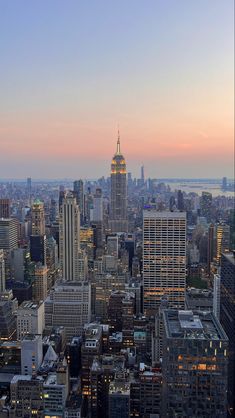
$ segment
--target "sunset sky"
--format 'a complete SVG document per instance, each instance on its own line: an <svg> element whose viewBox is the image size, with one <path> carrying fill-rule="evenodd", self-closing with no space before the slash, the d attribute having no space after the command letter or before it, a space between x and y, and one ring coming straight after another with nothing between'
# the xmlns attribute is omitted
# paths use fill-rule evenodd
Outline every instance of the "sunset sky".
<svg viewBox="0 0 235 418"><path fill-rule="evenodd" d="M93 178L109 175L111 159L116 147L117 129L119 123L121 138L121 148L126 158L128 171L139 177L141 163L145 166L146 177L233 177L234 99L234 44L234 0L42 0L38 1L20 0L1 0L0 5L0 178L65 178Z"/></svg>

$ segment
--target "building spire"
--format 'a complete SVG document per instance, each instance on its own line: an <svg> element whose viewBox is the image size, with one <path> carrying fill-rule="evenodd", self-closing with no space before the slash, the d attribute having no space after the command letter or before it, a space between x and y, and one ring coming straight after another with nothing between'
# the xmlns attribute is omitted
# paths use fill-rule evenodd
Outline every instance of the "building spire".
<svg viewBox="0 0 235 418"><path fill-rule="evenodd" d="M118 135L117 146L117 150L116 154L120 154L121 153L120 148L120 136L119 127L118 129Z"/></svg>

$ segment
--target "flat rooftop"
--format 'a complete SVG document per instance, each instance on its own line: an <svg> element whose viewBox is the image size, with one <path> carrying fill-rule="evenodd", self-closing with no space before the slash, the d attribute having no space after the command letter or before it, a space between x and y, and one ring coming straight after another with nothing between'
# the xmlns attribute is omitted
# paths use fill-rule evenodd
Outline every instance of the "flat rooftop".
<svg viewBox="0 0 235 418"><path fill-rule="evenodd" d="M227 340L227 337L222 327L219 322L216 318L213 313L209 312L198 312L196 316L192 311L181 311L170 309L163 311L165 329L167 338L185 339L212 340Z"/></svg>
<svg viewBox="0 0 235 418"><path fill-rule="evenodd" d="M21 309L36 310L44 303L42 302L38 302L40 303L36 302L28 301L24 301L19 307L18 309Z"/></svg>

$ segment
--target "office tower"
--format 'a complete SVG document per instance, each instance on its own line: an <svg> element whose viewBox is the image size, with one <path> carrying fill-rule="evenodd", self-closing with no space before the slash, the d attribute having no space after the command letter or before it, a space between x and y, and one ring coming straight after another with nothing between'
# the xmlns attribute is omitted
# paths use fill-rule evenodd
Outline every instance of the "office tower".
<svg viewBox="0 0 235 418"><path fill-rule="evenodd" d="M229 252L230 244L230 226L226 224L218 224L216 227L216 259L217 263L220 263L222 253Z"/></svg>
<svg viewBox="0 0 235 418"><path fill-rule="evenodd" d="M110 228L112 232L127 232L128 228L127 213L127 190L126 167L126 163L124 157L121 152L120 147L120 137L118 132L117 149L112 161L111 168L111 196L110 219Z"/></svg>
<svg viewBox="0 0 235 418"><path fill-rule="evenodd" d="M130 418L130 384L127 380L124 372L116 373L114 380L110 382L109 391L109 418Z"/></svg>
<svg viewBox="0 0 235 418"><path fill-rule="evenodd" d="M83 249L86 253L89 261L93 261L94 257L95 248L94 243L94 229L90 227L81 227L80 230L80 246L82 251Z"/></svg>
<svg viewBox="0 0 235 418"><path fill-rule="evenodd" d="M175 208L176 210L176 204L175 197L173 196L171 196L169 202L169 208L172 212Z"/></svg>
<svg viewBox="0 0 235 418"><path fill-rule="evenodd" d="M31 235L30 238L30 253L31 261L43 263L41 264L45 265L46 263L46 235Z"/></svg>
<svg viewBox="0 0 235 418"><path fill-rule="evenodd" d="M5 266L4 253L2 249L0 249L0 292L4 292L5 290Z"/></svg>
<svg viewBox="0 0 235 418"><path fill-rule="evenodd" d="M11 251L10 263L11 267L11 277L12 277L17 281L23 282L25 277L26 269L27 259L29 256L29 252L24 248L18 248L16 249Z"/></svg>
<svg viewBox="0 0 235 418"><path fill-rule="evenodd" d="M229 341L228 360L229 360L228 377L228 404L229 416L234 417L235 415L235 395L234 397L235 389L235 252L227 254L222 254L221 261L221 288L220 311L220 320L223 327L228 337Z"/></svg>
<svg viewBox="0 0 235 418"><path fill-rule="evenodd" d="M56 283L55 287L51 291L45 302L45 323L47 327L63 326L65 328L67 343L75 336L81 335L84 324L89 323L90 322L91 308L91 292L90 285L85 282L74 282L62 281Z"/></svg>
<svg viewBox="0 0 235 418"><path fill-rule="evenodd" d="M59 363L55 372L48 374L48 375L43 385L44 409L44 417L56 417L61 418L65 416L64 414L66 403L67 398L69 393L69 386L68 367L65 361ZM72 414L72 417L77 416Z"/></svg>
<svg viewBox="0 0 235 418"><path fill-rule="evenodd" d="M225 191L227 190L227 177L223 177L222 180L222 190Z"/></svg>
<svg viewBox="0 0 235 418"><path fill-rule="evenodd" d="M41 201L37 199L33 204L31 209L32 227L32 235L45 235L45 222L44 205Z"/></svg>
<svg viewBox="0 0 235 418"><path fill-rule="evenodd" d="M35 267L34 277L33 281L32 290L32 297L34 301L38 302L43 301L46 299L47 295L47 290L48 274L48 270L47 266L40 264L42 263L37 263Z"/></svg>
<svg viewBox="0 0 235 418"><path fill-rule="evenodd" d="M184 211L184 199L183 194L181 190L178 190L177 195L177 209L180 211Z"/></svg>
<svg viewBox="0 0 235 418"><path fill-rule="evenodd" d="M18 222L16 219L12 218L0 218L0 249L4 250L5 266L5 276L7 279L10 275L10 259L12 250L18 248Z"/></svg>
<svg viewBox="0 0 235 418"><path fill-rule="evenodd" d="M202 192L202 195L200 201L201 216L206 218L207 222L209 222L211 221L212 209L212 194L208 192Z"/></svg>
<svg viewBox="0 0 235 418"><path fill-rule="evenodd" d="M81 355L82 337L74 337L71 341L71 342L66 345L66 357L69 368L69 373L70 377L75 377L77 378L81 369Z"/></svg>
<svg viewBox="0 0 235 418"><path fill-rule="evenodd" d="M107 237L107 255L113 256L117 258L118 258L118 236L116 235L111 235Z"/></svg>
<svg viewBox="0 0 235 418"><path fill-rule="evenodd" d="M102 325L94 323L86 325L84 329L84 336L83 343L81 349L81 362L82 366L81 377L81 381L82 391L83 395L87 396L90 401L91 392L90 369L92 365L94 357L96 357L102 354Z"/></svg>
<svg viewBox="0 0 235 418"><path fill-rule="evenodd" d="M64 187L62 184L59 189L59 213L60 213L63 201L65 199L66 195L66 190L65 192Z"/></svg>
<svg viewBox="0 0 235 418"><path fill-rule="evenodd" d="M9 219L0 219L0 249L2 249L7 253L13 250L18 247L18 222L16 219L12 218L7 218Z"/></svg>
<svg viewBox="0 0 235 418"><path fill-rule="evenodd" d="M44 303L42 302L37 303L30 301L24 301L18 308L16 313L17 331L17 339L20 340L27 334L42 334L45 327L45 322Z"/></svg>
<svg viewBox="0 0 235 418"><path fill-rule="evenodd" d="M42 376L20 375L16 375L12 378L10 388L11 400L10 417L31 417L44 418L44 410L43 389L43 382L44 380Z"/></svg>
<svg viewBox="0 0 235 418"><path fill-rule="evenodd" d="M24 335L23 339L21 341L21 374L24 375L32 375L36 374L37 371L41 365L43 357L42 342L42 336L37 334L26 334L28 335Z"/></svg>
<svg viewBox="0 0 235 418"><path fill-rule="evenodd" d="M219 322L212 313L205 314L204 312L194 315L192 311L181 311L168 309L163 311L165 335L164 334L162 373L163 377L163 407L162 416L167 417L180 417L184 418L189 417L226 417L227 400L225 395L227 391L228 363L228 339L222 327Z"/></svg>
<svg viewBox="0 0 235 418"><path fill-rule="evenodd" d="M88 275L88 258L86 252L82 250L79 251L78 262L78 277L79 281L87 281Z"/></svg>
<svg viewBox="0 0 235 418"><path fill-rule="evenodd" d="M76 199L77 205L79 206L81 219L81 224L83 224L84 218L84 185L82 180L81 179L79 180L74 181L73 186L74 195Z"/></svg>
<svg viewBox="0 0 235 418"><path fill-rule="evenodd" d="M12 290L7 290L9 291L1 292L0 295L0 341L3 340L12 340L15 336L16 338L16 322L15 313L18 307L18 304L17 299L14 298Z"/></svg>
<svg viewBox="0 0 235 418"><path fill-rule="evenodd" d="M93 208L91 209L90 218L91 222L103 222L103 202L102 189L98 188L97 188L93 198Z"/></svg>
<svg viewBox="0 0 235 418"><path fill-rule="evenodd" d="M79 279L78 274L78 260L80 245L80 215L79 208L74 197L72 193L69 193L63 201L61 208L60 217L59 234L60 232L60 259L63 275L63 279L70 281L76 281Z"/></svg>
<svg viewBox="0 0 235 418"><path fill-rule="evenodd" d="M211 267L211 262L213 261L214 255L214 225L212 224L210 224L208 231L208 235L207 252L207 274L210 275Z"/></svg>
<svg viewBox="0 0 235 418"><path fill-rule="evenodd" d="M51 199L50 206L50 222L52 223L56 222L57 214L57 203L55 199Z"/></svg>
<svg viewBox="0 0 235 418"><path fill-rule="evenodd" d="M220 319L220 304L221 286L221 278L219 274L214 274L213 287L213 312L215 316L219 321Z"/></svg>
<svg viewBox="0 0 235 418"><path fill-rule="evenodd" d="M31 177L27 178L27 191L28 205L31 206L31 199L32 189L31 178L29 178Z"/></svg>
<svg viewBox="0 0 235 418"><path fill-rule="evenodd" d="M145 180L144 171L144 167L142 164L141 169L141 183L143 187Z"/></svg>
<svg viewBox="0 0 235 418"><path fill-rule="evenodd" d="M186 212L160 212L153 210L148 211L144 209L143 216L143 272L144 294L144 311L147 313L156 313L161 303L161 299L164 295L168 295L169 307L183 308L185 299L186 273Z"/></svg>
<svg viewBox="0 0 235 418"><path fill-rule="evenodd" d="M11 200L7 199L0 198L0 218L10 218L10 201Z"/></svg>
<svg viewBox="0 0 235 418"><path fill-rule="evenodd" d="M162 373L157 369L152 369L148 370L146 366L143 367L143 363L139 374L137 397L139 400L139 407L137 411L139 410L139 414L135 415L137 416L150 418L152 416L160 417L161 415L162 388ZM131 397L132 395L132 384L131 386Z"/></svg>

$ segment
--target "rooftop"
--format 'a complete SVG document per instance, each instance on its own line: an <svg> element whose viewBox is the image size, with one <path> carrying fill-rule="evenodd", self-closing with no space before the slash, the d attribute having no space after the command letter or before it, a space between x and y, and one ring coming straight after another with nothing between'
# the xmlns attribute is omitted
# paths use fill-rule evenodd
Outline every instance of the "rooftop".
<svg viewBox="0 0 235 418"><path fill-rule="evenodd" d="M198 312L198 315L194 315L192 311L181 311L170 309L163 311L164 321L166 332L167 338L174 338L206 340L227 340L227 337L224 331L219 322L211 312Z"/></svg>
<svg viewBox="0 0 235 418"><path fill-rule="evenodd" d="M24 309L33 310L37 310L43 303L43 301L38 303L39 302L25 301L19 306L18 310L19 309Z"/></svg>

